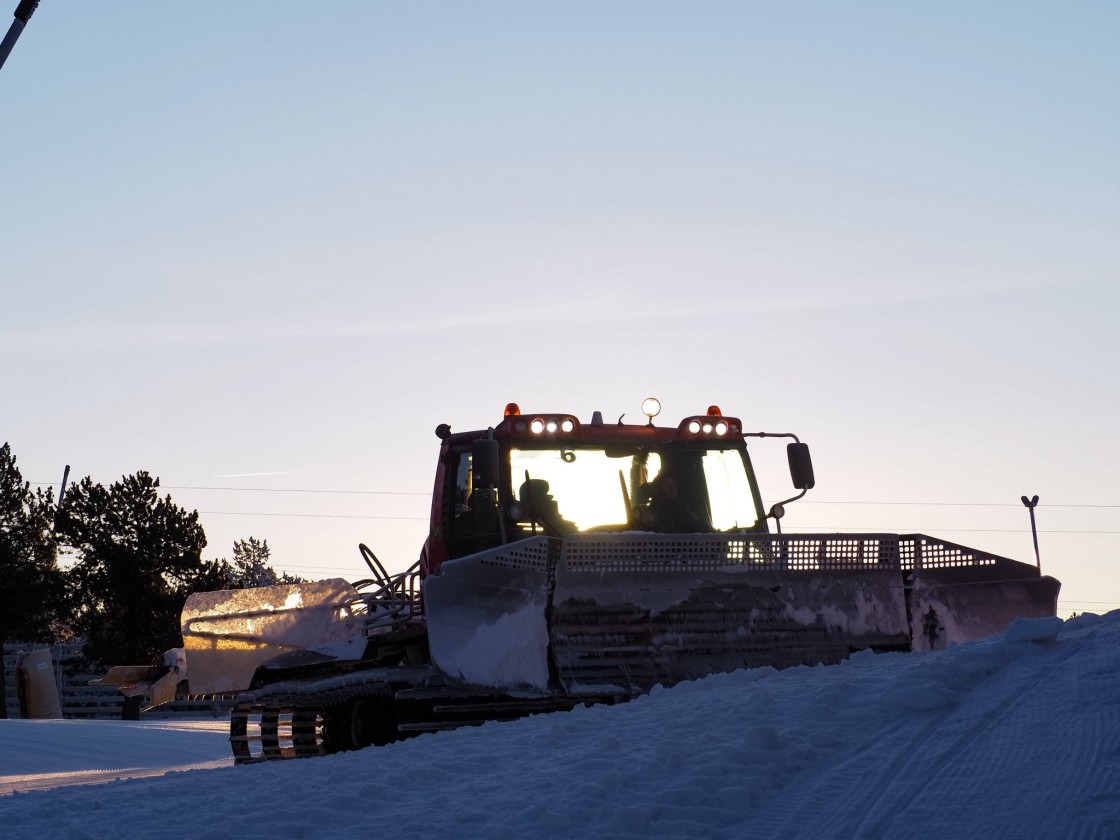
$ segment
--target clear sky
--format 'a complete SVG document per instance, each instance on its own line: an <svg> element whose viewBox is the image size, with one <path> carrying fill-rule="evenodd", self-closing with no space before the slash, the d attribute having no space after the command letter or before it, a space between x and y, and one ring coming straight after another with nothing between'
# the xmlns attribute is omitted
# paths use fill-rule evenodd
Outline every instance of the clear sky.
<svg viewBox="0 0 1120 840"><path fill-rule="evenodd" d="M496 424L503 406L638 418L643 397L658 395L671 422L717 403L753 430L794 431L812 446L818 486L786 516L787 530L917 530L1033 562L1024 494L1037 494L1043 568L1063 580L1062 611L1120 607L1120 388L1120 156L1120 5L1110 2L771 2L197 2L172 4L43 0L0 75L0 441L9 440L26 479L58 484L64 464L105 484L143 468L159 476L177 503L202 512L210 557L229 556L235 538L267 538L276 567L310 576L361 574L360 540L396 569L413 563L423 540L441 421L461 430ZM753 444L768 502L791 495L781 444ZM4 31L16 0L0 3Z"/></svg>

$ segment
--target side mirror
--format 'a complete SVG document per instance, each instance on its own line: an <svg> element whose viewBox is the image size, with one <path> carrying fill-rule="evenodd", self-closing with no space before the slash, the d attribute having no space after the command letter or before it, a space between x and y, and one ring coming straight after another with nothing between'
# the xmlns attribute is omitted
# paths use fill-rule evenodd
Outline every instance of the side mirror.
<svg viewBox="0 0 1120 840"><path fill-rule="evenodd" d="M473 483L475 487L480 488L496 487L500 485L500 467L499 446L497 441L491 438L473 441L471 451L472 455Z"/></svg>
<svg viewBox="0 0 1120 840"><path fill-rule="evenodd" d="M814 472L808 445L800 442L787 444L787 454L792 482L796 489L805 491L813 488L815 484Z"/></svg>

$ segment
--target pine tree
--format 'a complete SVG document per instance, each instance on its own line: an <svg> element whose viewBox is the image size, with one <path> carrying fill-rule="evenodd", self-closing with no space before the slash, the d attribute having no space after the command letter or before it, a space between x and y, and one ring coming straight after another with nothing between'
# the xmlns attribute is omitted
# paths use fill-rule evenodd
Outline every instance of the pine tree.
<svg viewBox="0 0 1120 840"><path fill-rule="evenodd" d="M179 616L184 602L190 592L223 587L225 578L219 564L203 562L200 553L207 542L197 514L176 506L169 495L162 499L158 496L159 480L142 471L105 487L86 477L70 491L59 510L58 529L77 559L69 570L75 626L86 637L85 653L92 661L104 664L138 664L152 661L165 650L182 645Z"/></svg>
<svg viewBox="0 0 1120 840"><path fill-rule="evenodd" d="M51 642L60 628L64 596L64 581L56 563L51 525L55 508L51 492L32 491L29 483L24 481L7 442L0 449L0 652L5 642ZM3 681L0 679L0 717L5 717L6 705Z"/></svg>
<svg viewBox="0 0 1120 840"><path fill-rule="evenodd" d="M259 540L251 536L247 539L236 541L233 546L233 562L221 561L229 570L230 588L249 588L302 582L302 578L284 573L278 574L270 565L270 551L267 540Z"/></svg>
<svg viewBox="0 0 1120 840"><path fill-rule="evenodd" d="M63 579L55 560L55 547L51 528L55 507L51 491L32 491L29 483L23 480L9 444L5 443L0 449L0 646L6 641L31 642L52 642L57 632L63 599Z"/></svg>

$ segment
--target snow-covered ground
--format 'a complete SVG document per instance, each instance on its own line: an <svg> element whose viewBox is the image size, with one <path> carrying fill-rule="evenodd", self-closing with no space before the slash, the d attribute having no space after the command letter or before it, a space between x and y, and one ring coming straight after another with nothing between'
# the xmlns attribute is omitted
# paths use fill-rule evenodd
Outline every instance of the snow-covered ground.
<svg viewBox="0 0 1120 840"><path fill-rule="evenodd" d="M212 723L36 722L0 721L0 784L4 790L67 785L0 796L0 835L4 838L246 838L363 836L465 838L744 838L748 837L943 838L1120 838L1120 611L1108 615L1018 622L1002 637L934 653L860 655L833 667L743 671L685 684L615 707L600 707L421 737L387 747L310 760L240 767L227 766L225 735ZM139 773L192 766L204 768L102 784L74 784L99 771L98 782L124 767Z"/></svg>
<svg viewBox="0 0 1120 840"><path fill-rule="evenodd" d="M18 791L41 790L73 785L112 781L119 778L162 775L173 770L233 766L229 748L227 720L96 721L0 720L0 796Z"/></svg>

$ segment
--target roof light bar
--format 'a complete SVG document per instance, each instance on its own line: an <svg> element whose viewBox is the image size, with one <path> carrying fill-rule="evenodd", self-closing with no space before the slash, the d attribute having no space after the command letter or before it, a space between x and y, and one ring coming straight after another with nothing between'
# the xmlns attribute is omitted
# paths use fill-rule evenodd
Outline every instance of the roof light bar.
<svg viewBox="0 0 1120 840"><path fill-rule="evenodd" d="M525 416L518 414L506 414L510 422L505 426L516 434L525 434L546 436L571 434L577 431L579 427L578 421L572 415L537 415Z"/></svg>
<svg viewBox="0 0 1120 840"><path fill-rule="evenodd" d="M708 415L685 418L678 428L683 437L704 437L708 436L717 437L732 437L741 434L741 424L739 420L734 418L725 418L720 415L706 414Z"/></svg>

